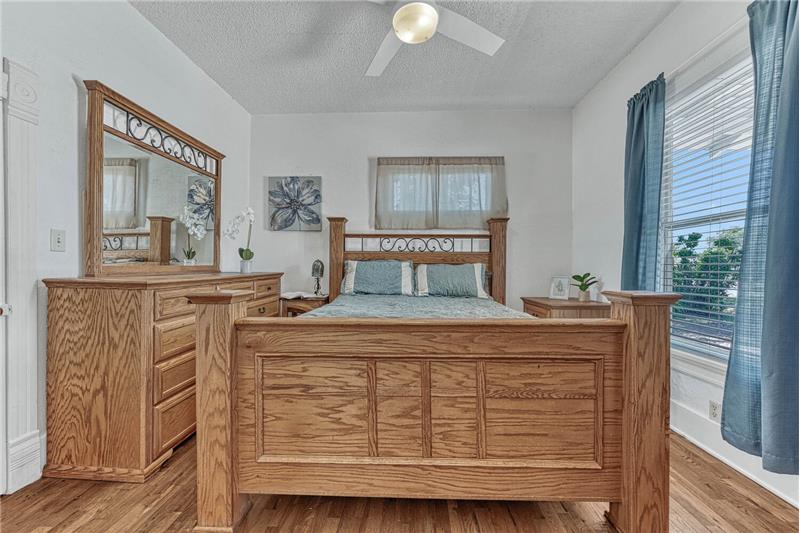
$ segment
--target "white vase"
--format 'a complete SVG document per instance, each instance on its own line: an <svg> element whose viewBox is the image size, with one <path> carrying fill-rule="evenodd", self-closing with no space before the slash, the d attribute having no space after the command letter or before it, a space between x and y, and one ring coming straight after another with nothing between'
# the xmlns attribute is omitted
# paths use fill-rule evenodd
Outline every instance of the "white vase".
<svg viewBox="0 0 800 533"><path fill-rule="evenodd" d="M196 264L196 259L194 258L190 259L184 258L183 261L182 260L184 266L191 266Z"/></svg>
<svg viewBox="0 0 800 533"><path fill-rule="evenodd" d="M248 274L252 272L252 260L240 260L240 273L244 274Z"/></svg>
<svg viewBox="0 0 800 533"><path fill-rule="evenodd" d="M587 289L587 291L579 291L579 301L582 302L591 302L590 293Z"/></svg>

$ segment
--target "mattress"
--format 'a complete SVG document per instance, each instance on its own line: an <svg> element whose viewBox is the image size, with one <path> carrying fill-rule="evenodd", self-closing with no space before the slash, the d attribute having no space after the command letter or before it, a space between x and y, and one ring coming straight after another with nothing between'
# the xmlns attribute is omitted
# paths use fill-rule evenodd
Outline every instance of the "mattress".
<svg viewBox="0 0 800 533"><path fill-rule="evenodd" d="M512 309L489 299L482 298L429 296L423 297L396 295L348 295L342 294L329 304L303 314L300 318L327 317L395 318L426 318L459 319L491 318L532 319L530 315Z"/></svg>

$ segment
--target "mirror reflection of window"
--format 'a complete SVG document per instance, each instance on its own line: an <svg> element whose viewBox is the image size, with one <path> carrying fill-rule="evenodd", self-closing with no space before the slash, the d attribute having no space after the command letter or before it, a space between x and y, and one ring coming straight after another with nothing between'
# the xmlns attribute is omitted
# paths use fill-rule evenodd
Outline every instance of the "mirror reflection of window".
<svg viewBox="0 0 800 533"><path fill-rule="evenodd" d="M109 158L104 160L103 205L103 224L105 228L118 229L136 228L137 224L137 200L138 178L138 167L136 159L122 158Z"/></svg>

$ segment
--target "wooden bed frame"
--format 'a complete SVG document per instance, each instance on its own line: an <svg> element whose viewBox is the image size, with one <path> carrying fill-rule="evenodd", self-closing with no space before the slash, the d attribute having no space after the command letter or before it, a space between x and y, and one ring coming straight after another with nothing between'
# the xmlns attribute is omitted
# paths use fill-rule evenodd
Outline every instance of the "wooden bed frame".
<svg viewBox="0 0 800 533"><path fill-rule="evenodd" d="M249 493L384 497L612 502L607 517L619 531L656 533L668 531L669 467L669 310L677 295L629 292L604 292L612 302L611 319L577 320L474 319L246 318L247 291L220 291L191 296L197 314L197 532L234 532L249 509ZM376 251L346 251L345 239L374 239L376 234L345 234L345 219L331 219L331 295L337 294L344 259L410 258L418 262L484 262L490 266L493 298L504 301L506 219L489 224L489 251L456 251L456 246L412 243L409 236L391 234L401 242ZM438 238L466 238L453 234Z"/></svg>

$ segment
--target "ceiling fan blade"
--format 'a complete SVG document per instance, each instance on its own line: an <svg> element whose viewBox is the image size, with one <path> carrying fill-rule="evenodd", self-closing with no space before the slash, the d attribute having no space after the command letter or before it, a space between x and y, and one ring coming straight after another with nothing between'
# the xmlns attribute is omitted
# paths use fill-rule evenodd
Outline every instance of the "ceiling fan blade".
<svg viewBox="0 0 800 533"><path fill-rule="evenodd" d="M439 13L439 19L437 31L445 36L462 43L492 57L505 41L505 40L469 19L444 7L437 5L436 8Z"/></svg>
<svg viewBox="0 0 800 533"><path fill-rule="evenodd" d="M403 43L395 35L394 30L390 30L382 42L377 52L367 70L364 76L376 77L380 76L392 59L400 49Z"/></svg>

